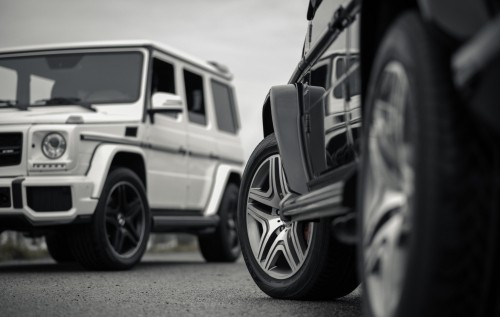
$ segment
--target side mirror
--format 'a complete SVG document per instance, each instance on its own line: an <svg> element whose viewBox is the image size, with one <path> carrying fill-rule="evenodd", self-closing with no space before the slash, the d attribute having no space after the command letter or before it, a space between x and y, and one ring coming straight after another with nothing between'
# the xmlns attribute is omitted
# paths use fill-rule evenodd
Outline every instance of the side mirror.
<svg viewBox="0 0 500 317"><path fill-rule="evenodd" d="M182 100L180 96L174 94L161 92L155 92L152 97L152 106L149 110L149 113L153 114L156 113L178 113L183 112Z"/></svg>

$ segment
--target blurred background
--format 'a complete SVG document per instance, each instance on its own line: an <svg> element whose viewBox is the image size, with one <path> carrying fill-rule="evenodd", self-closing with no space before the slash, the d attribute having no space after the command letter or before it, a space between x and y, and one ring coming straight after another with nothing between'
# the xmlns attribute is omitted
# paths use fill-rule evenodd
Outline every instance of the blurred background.
<svg viewBox="0 0 500 317"><path fill-rule="evenodd" d="M141 39L157 41L204 60L216 61L229 67L233 75L242 125L241 135L246 159L262 138L261 109L265 96L271 86L286 83L299 60L307 27L306 16L308 0L184 0L180 1L168 0L43 0L0 0L0 49L14 47L54 43L110 40ZM19 233L5 232L0 235L0 259L21 258L43 256L45 247L43 239L27 239ZM149 251L196 249L196 242L191 236L177 235L152 235Z"/></svg>

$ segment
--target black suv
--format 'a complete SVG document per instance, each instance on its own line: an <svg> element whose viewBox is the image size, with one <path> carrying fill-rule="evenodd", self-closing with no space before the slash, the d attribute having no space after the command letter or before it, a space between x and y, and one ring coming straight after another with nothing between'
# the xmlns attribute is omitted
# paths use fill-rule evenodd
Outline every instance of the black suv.
<svg viewBox="0 0 500 317"><path fill-rule="evenodd" d="M309 23L302 57L288 84L271 88L263 108L264 139L253 152L246 167L239 196L238 217L239 237L246 264L257 285L271 297L288 299L328 299L341 297L356 289L361 280L365 314L369 316L499 316L500 254L499 242L500 144L500 0L407 0L363 1L311 0L307 16Z"/></svg>

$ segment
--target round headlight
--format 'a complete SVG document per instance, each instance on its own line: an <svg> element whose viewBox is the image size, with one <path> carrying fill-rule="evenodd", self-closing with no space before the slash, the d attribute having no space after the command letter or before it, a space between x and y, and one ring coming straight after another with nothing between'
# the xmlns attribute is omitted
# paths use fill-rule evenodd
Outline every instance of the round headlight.
<svg viewBox="0 0 500 317"><path fill-rule="evenodd" d="M56 159L61 157L65 153L66 149L66 141L64 137L58 133L48 133L44 138L42 142L42 151L45 156L50 159Z"/></svg>

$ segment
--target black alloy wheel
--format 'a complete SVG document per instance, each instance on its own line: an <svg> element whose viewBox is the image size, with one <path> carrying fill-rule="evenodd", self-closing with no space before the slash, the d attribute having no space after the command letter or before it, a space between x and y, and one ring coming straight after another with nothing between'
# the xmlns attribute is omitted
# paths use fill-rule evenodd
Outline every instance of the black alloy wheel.
<svg viewBox="0 0 500 317"><path fill-rule="evenodd" d="M129 269L139 262L146 249L151 226L151 219L149 207L143 183L134 172L125 168L115 168L110 171L104 186L91 224L79 227L71 233L69 241L76 259L81 265L88 269L99 269L114 270Z"/></svg>

